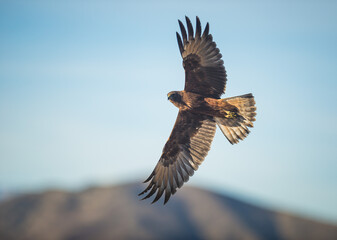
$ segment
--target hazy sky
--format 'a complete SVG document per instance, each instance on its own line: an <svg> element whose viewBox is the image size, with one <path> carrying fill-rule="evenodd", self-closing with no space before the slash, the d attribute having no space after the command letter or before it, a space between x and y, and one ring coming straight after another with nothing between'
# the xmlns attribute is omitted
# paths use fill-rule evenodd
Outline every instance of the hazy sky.
<svg viewBox="0 0 337 240"><path fill-rule="evenodd" d="M189 15L194 25L196 14L200 17L203 28L208 21L211 32L223 56L228 75L227 97L253 92L257 103L257 121L248 138L233 147L218 130L208 157L188 183L232 194L251 201L337 222L337 57L337 1L196 1L161 2L157 1L81 1L0 1L0 191L25 190L53 187L74 188L88 184L105 184L144 180L150 174L159 158L163 147L171 131L178 111L167 99L166 94L172 90L181 90L184 85L184 75L175 35L179 28L177 20Z"/></svg>

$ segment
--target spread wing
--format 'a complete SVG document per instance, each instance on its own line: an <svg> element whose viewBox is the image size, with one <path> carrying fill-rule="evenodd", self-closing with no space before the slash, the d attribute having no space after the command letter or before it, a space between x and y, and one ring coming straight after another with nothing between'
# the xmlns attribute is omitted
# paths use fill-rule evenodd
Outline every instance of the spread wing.
<svg viewBox="0 0 337 240"><path fill-rule="evenodd" d="M181 187L183 183L188 181L190 176L192 176L207 155L216 130L216 124L212 117L192 113L184 111L179 111L179 113L175 125L169 138L164 147L163 152L156 166L151 174L145 182L149 182L148 186L140 195L150 191L143 199L147 199L157 192L156 196L152 203L156 202L161 197L165 190L165 196L164 205L176 191L176 189Z"/></svg>
<svg viewBox="0 0 337 240"><path fill-rule="evenodd" d="M181 55L183 59L183 66L185 70L185 91L201 94L207 97L220 98L221 94L224 93L226 84L226 72L221 58L222 56L213 39L211 34L209 34L209 26L208 22L201 36L201 26L199 18L196 16L196 31L195 36L190 20L187 16L186 19L188 35L184 26L180 20L178 20L182 35L182 39L177 31L177 39Z"/></svg>

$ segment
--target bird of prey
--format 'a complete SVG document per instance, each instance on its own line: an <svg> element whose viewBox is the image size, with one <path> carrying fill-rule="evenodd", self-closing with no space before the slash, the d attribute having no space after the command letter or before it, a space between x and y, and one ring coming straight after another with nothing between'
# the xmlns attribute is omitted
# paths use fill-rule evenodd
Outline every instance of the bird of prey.
<svg viewBox="0 0 337 240"><path fill-rule="evenodd" d="M173 91L167 94L168 98L175 106L179 108L179 112L173 129L169 138L165 145L161 156L157 164L151 174L144 182L149 182L147 188L138 195L147 194L143 199L146 199L157 193L152 203L158 201L165 191L164 205L169 199L183 183L188 181L203 161L208 153L216 130L216 124L231 144L238 143L239 140L243 140L249 133L248 127L252 127L255 120L256 110L254 98L251 93L235 97L220 99L220 97L225 91L227 78L221 54L209 31L209 26L208 22L202 33L200 20L196 16L196 22L195 35L190 19L186 17L187 32L182 22L178 20L182 36L177 32L176 34L179 48L183 61L183 66L185 70L185 86L183 91Z"/></svg>

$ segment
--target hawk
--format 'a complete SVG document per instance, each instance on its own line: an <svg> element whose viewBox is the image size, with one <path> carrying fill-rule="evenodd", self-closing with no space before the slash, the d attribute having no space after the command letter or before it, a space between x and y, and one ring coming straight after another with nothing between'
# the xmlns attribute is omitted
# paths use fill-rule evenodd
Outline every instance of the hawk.
<svg viewBox="0 0 337 240"><path fill-rule="evenodd" d="M150 197L156 193L156 195L152 203L158 201L163 194L165 195L164 204L166 204L169 199L194 173L205 158L209 150L216 131L216 124L231 144L237 143L245 138L249 133L248 127L252 128L255 120L256 110L254 98L251 93L239 96L221 99L220 97L225 91L227 78L221 54L209 31L209 26L208 22L202 33L200 20L196 16L196 22L195 35L190 19L186 17L187 32L182 22L178 20L182 38L178 32L176 34L180 53L183 59L183 66L185 70L185 86L183 91L173 91L167 94L168 98L175 106L179 108L179 112L173 129L169 138L165 145L161 156L157 164L151 174L143 183L149 182L147 188L138 195L147 194L142 200Z"/></svg>

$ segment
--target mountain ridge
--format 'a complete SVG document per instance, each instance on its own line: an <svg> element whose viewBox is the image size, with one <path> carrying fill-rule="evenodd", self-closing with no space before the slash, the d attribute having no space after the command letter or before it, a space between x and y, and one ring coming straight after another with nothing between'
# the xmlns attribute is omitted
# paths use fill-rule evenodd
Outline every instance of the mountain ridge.
<svg viewBox="0 0 337 240"><path fill-rule="evenodd" d="M143 187L139 184L130 183L122 185L113 186L93 187L77 192L58 190L53 190L40 193L27 194L19 196L0 202L0 239L51 239L180 239L337 239L337 226L277 211L266 209L223 195L194 187L186 186L165 205L159 204L152 204L148 201L140 201L137 195Z"/></svg>

